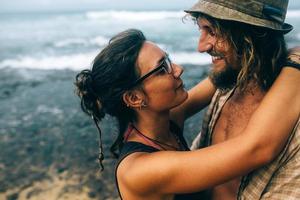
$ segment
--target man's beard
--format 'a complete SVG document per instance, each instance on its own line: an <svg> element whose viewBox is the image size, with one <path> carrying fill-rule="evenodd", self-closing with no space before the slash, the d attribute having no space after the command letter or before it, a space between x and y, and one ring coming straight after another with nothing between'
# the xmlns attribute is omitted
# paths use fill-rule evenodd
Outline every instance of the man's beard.
<svg viewBox="0 0 300 200"><path fill-rule="evenodd" d="M217 71L217 72L212 69L209 74L209 77L215 86L219 89L224 90L222 91L227 91L233 88L236 84L239 71L232 68L232 66L228 65L221 71Z"/></svg>

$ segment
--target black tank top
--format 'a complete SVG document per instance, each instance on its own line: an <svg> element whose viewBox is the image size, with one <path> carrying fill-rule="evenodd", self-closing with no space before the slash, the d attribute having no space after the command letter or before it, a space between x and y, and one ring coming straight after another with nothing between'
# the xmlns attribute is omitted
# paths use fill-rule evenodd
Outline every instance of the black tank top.
<svg viewBox="0 0 300 200"><path fill-rule="evenodd" d="M125 158L129 155L136 152L142 152L151 153L159 151L159 150L153 147L146 145L142 143L129 141L129 142L124 143L124 144L121 150L119 158L116 165L115 172L115 178L116 184L120 198L122 199L119 189L117 177L117 169L119 165L122 161ZM170 125L170 129L172 133L176 134L184 148L185 148L184 151L188 151L190 150L183 136L181 129L173 122L171 122ZM174 200L188 200L199 199L199 193L194 193L192 194L179 194L175 195Z"/></svg>

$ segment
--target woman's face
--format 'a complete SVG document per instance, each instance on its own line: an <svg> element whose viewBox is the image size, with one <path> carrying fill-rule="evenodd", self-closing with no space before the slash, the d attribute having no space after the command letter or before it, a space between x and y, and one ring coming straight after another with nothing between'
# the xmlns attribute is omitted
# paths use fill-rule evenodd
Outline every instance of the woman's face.
<svg viewBox="0 0 300 200"><path fill-rule="evenodd" d="M145 101L148 109L151 109L155 111L163 111L168 110L180 104L185 101L187 97L187 93L183 87L183 83L180 77L183 72L182 67L173 63L169 62L169 66L171 66L171 70L168 71L168 58L165 52L152 42L146 41L143 45L138 56L137 63L140 73L140 77L159 67L160 69L149 76L142 82L143 90L146 96L146 100Z"/></svg>

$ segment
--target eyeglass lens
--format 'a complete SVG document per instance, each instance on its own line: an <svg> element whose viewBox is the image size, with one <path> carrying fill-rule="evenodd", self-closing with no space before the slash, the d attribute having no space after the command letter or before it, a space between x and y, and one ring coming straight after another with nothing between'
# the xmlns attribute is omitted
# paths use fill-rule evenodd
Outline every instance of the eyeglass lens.
<svg viewBox="0 0 300 200"><path fill-rule="evenodd" d="M169 74L172 73L173 69L172 68L172 64L170 59L167 55L164 61L165 65L165 68Z"/></svg>

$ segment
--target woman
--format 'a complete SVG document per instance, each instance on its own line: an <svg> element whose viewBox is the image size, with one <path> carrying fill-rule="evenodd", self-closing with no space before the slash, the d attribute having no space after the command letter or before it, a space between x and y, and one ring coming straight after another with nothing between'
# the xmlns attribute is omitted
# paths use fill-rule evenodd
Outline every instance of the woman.
<svg viewBox="0 0 300 200"><path fill-rule="evenodd" d="M197 192L235 177L246 173L271 161L282 148L299 115L300 94L297 88L300 74L293 69L285 69L274 84L249 122L247 127L240 136L217 145L195 151L189 151L182 134L182 123L189 114L185 113L194 113L193 107L200 108L206 106L214 92L214 88L208 79L197 85L198 89L203 87L203 95L195 95L179 108L172 111L173 121L170 121L170 113L171 109L183 103L188 98L188 93L184 90L182 81L180 77L183 71L181 67L171 62L167 54L152 42L146 40L142 32L135 30L127 30L112 38L108 46L101 51L94 61L92 71L84 70L76 76L77 93L80 97L83 111L92 116L101 134L97 123L107 114L115 116L119 123L119 137L110 150L114 153L121 152L116 170L116 181L122 199L193 199L185 193ZM282 123L276 123L277 129L272 131L272 138L268 137L270 133L269 126L280 119ZM284 119L280 118L280 112L289 108ZM193 104L197 101L197 105L192 106L186 104ZM289 106L282 103L289 101ZM279 96L282 101L276 102ZM102 153L100 160L104 159ZM287 86L289 90L284 90Z"/></svg>

